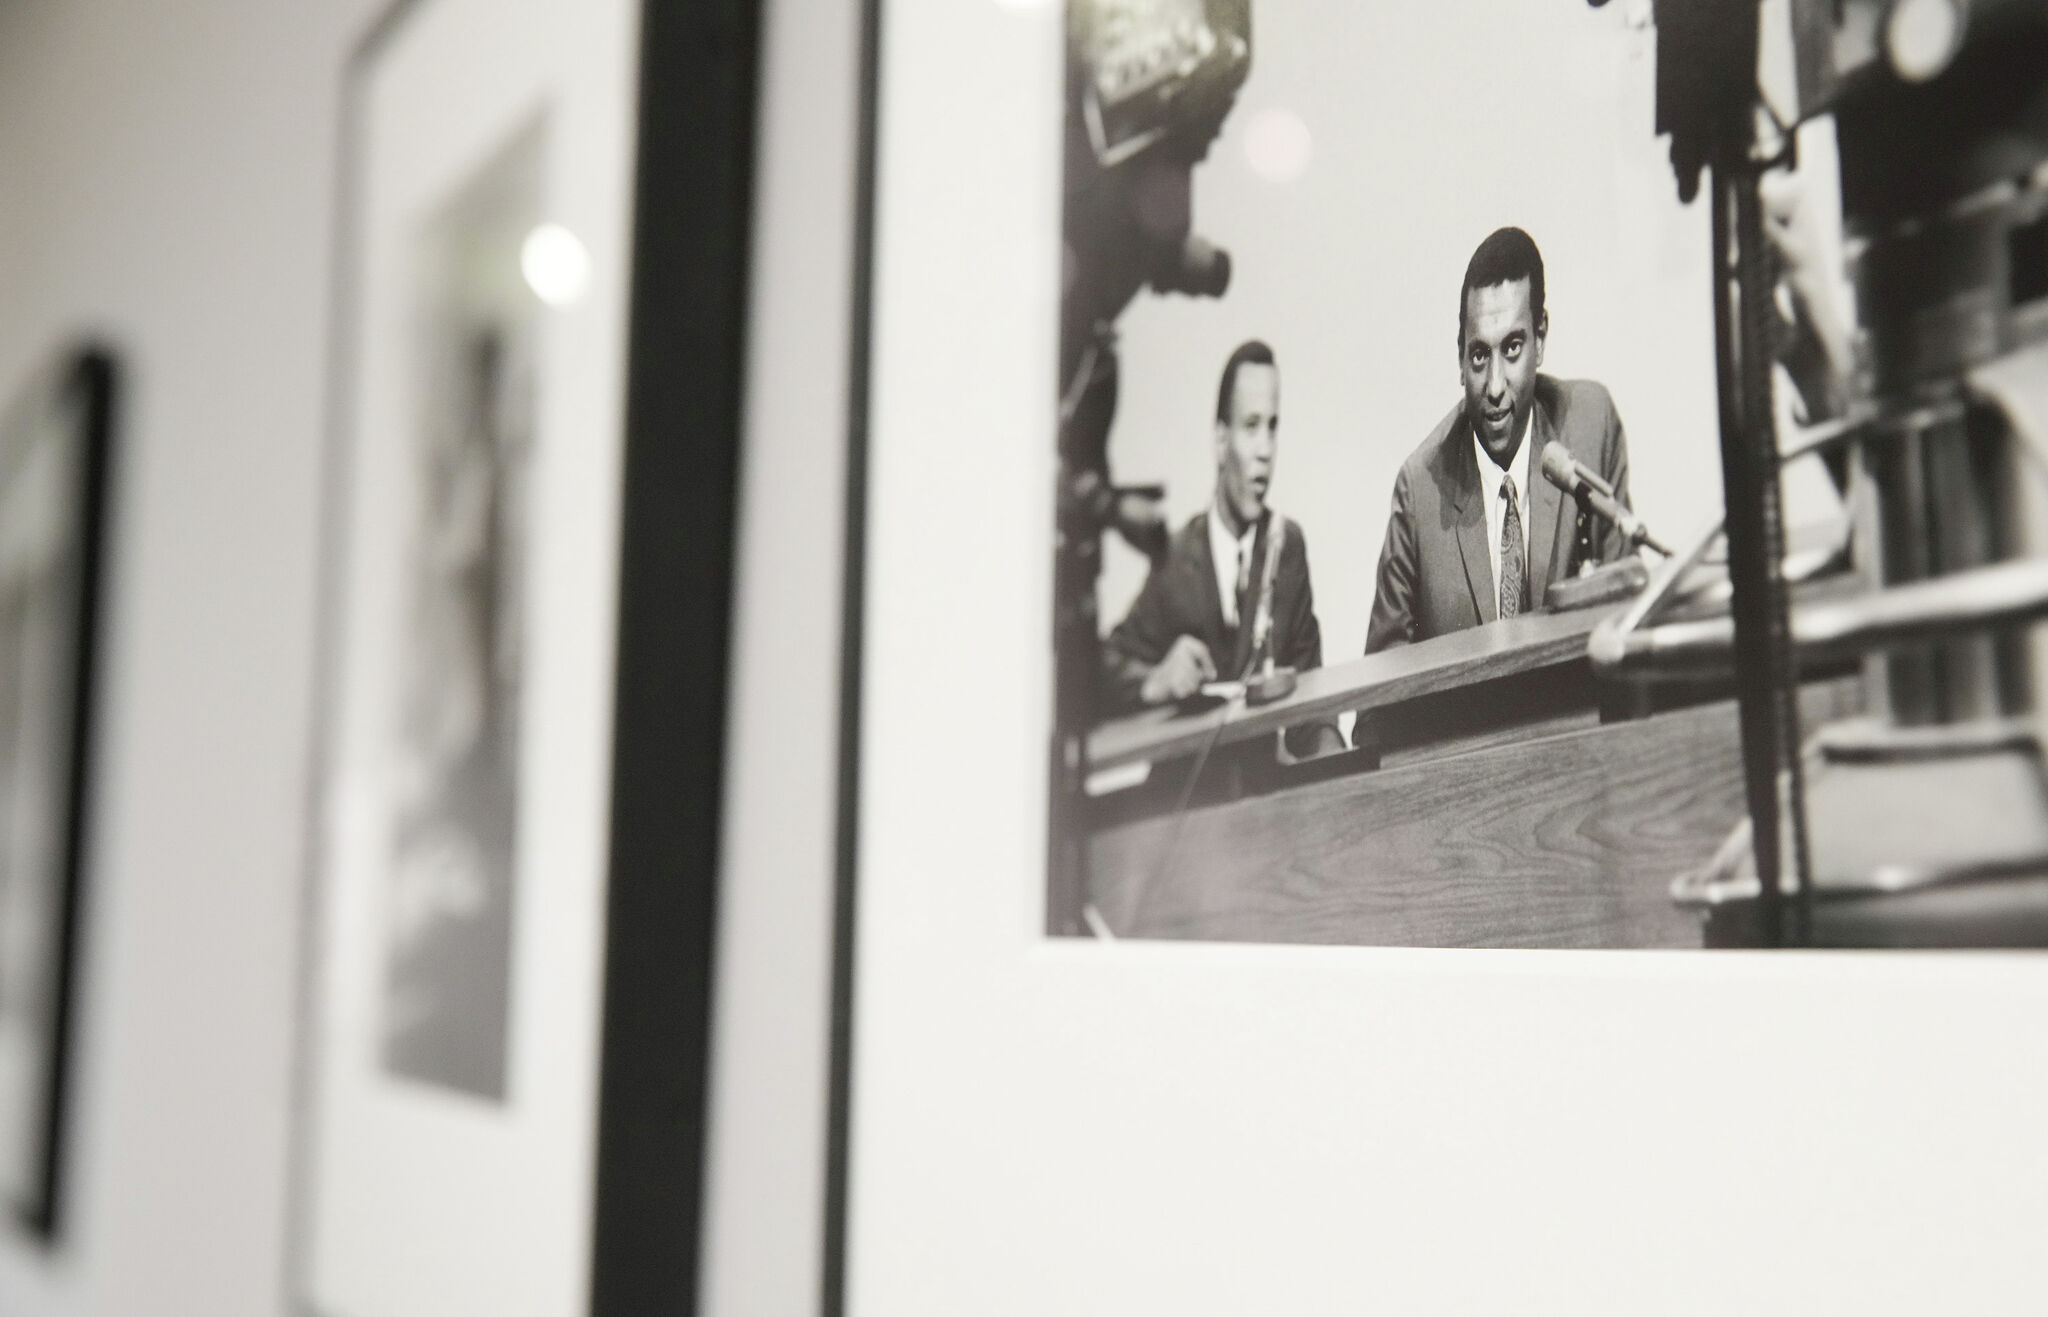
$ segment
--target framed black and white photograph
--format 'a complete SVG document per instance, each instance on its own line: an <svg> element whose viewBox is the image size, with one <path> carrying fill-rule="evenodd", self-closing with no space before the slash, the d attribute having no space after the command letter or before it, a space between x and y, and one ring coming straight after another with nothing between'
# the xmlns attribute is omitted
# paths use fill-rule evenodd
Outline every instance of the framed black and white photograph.
<svg viewBox="0 0 2048 1317"><path fill-rule="evenodd" d="M2048 488L2024 438L2024 415L1990 379L2027 358L2030 290L1985 275L1989 339L1947 384L2003 436L1891 442L1924 367L1866 358L1888 329L1854 313L1892 295L1900 206L1937 210L1970 188L1945 182L1906 202L1884 136L1911 105L1959 96L1902 79L1866 37L1873 14L1766 5L1746 36L1757 85L1741 106L1764 124L1735 171L1696 155L1719 94L1683 81L1744 42L1735 16L1664 19L1644 3L1317 13L1290 6L1070 5L1063 177L1049 927L1062 934L1449 946L2036 945L2041 891L1980 886L2044 857L2037 821L1989 827L1982 853L1881 830L1924 793L1934 726L1972 722L1944 754L2024 794L2030 759L1969 749L1990 721L2034 706L2022 605L1951 626L1975 638L1908 645L1874 589L2025 556L2023 501ZM1724 531L1724 464L1760 422L1771 445L1775 580L1737 581L1742 549L1763 532L1754 491ZM1758 670L1733 615L1766 622L1791 602L1830 637ZM2021 251L2038 202L2031 182L2001 224ZM1971 526L1952 546L1900 562L1896 540L1935 538ZM1404 107L1428 102L1428 132L1388 133ZM1770 853L1752 856L1750 816L1773 817ZM1792 903L1761 899L1761 865L1792 887ZM1743 279L1769 318L1740 324ZM1372 79L1330 51L1372 49ZM2035 70L1992 72L2024 92Z"/></svg>
<svg viewBox="0 0 2048 1317"><path fill-rule="evenodd" d="M456 1311L583 1312L591 1264L620 529L638 6L422 0L395 8L360 49L348 81L350 175L344 180L329 634L314 841L316 876L299 1287L310 1310L339 1317Z"/></svg>
<svg viewBox="0 0 2048 1317"><path fill-rule="evenodd" d="M75 957L94 726L93 712L114 375L111 356L91 349L66 355L30 379L0 412L0 1185L17 1221L47 1237L57 1227Z"/></svg>
<svg viewBox="0 0 2048 1317"><path fill-rule="evenodd" d="M1222 0L886 1L870 6L869 147L853 353L830 1202L824 1250L828 1311L1575 1311L1669 1307L1676 1276L1688 1310L1938 1306L2026 1283L2006 1251L2034 1203L2039 1146L2013 1139L2044 1053L2023 1024L2048 998L2048 803L2039 778L2043 346L2048 12L2029 0L1709 3L1465 0L1403 6ZM1956 1250L1931 1277L1885 1204L1908 1182Z"/></svg>

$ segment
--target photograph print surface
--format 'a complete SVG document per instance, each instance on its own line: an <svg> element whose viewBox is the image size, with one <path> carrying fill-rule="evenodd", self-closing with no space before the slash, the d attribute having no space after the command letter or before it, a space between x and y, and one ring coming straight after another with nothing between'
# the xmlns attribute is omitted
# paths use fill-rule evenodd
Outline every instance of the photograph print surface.
<svg viewBox="0 0 2048 1317"><path fill-rule="evenodd" d="M1047 927L1054 935L1444 946L1967 945L2037 939L2042 924L2016 875L2048 871L2048 803L2025 781L2038 683L2022 629L2048 605L2033 575L2044 480L2029 418L2038 414L2044 143L2036 115L2048 62L2011 54L2048 24L2038 4L1983 4L1924 51L1874 3L1762 5L1754 31L1715 9L1577 0L1463 0L1399 7L1227 0L1072 0L1067 4ZM2024 799L1980 846L1940 828L1898 832L1912 801L1954 796L1950 818L1975 808L1966 768ZM1725 151L1693 126L1718 113L1755 137Z"/></svg>
<svg viewBox="0 0 2048 1317"><path fill-rule="evenodd" d="M535 297L521 278L520 248L538 221L542 138L528 129L459 190L419 231L416 252L416 424L409 456L409 503L400 696L392 726L393 823L383 1035L383 1061L392 1072L496 1100L505 1095L519 805L518 776L529 464L534 426Z"/></svg>

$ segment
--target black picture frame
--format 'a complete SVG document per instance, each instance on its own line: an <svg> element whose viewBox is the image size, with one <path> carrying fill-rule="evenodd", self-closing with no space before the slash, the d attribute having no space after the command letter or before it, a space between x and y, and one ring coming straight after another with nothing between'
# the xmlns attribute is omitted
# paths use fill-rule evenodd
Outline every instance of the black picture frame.
<svg viewBox="0 0 2048 1317"><path fill-rule="evenodd" d="M606 1317L696 1312L725 743L761 16L760 0L646 0L643 17L626 418L609 898L607 907L591 1311Z"/></svg>
<svg viewBox="0 0 2048 1317"><path fill-rule="evenodd" d="M862 0L859 30L851 325L848 342L847 462L844 512L841 650L833 864L824 1223L822 1243L820 1309L822 1317L842 1317L846 1309L851 1165L855 974L856 970L863 664L866 599L866 560L873 342L875 244L878 183L882 0Z"/></svg>
<svg viewBox="0 0 2048 1317"><path fill-rule="evenodd" d="M69 591L59 668L69 690L58 692L53 751L56 788L44 797L52 841L46 873L25 878L45 885L44 924L38 931L45 960L40 977L40 1074L34 1081L41 1107L27 1127L33 1145L8 1203L19 1225L47 1243L57 1238L62 1219L69 1085L74 1047L80 908L87 851L106 564L105 543L117 372L112 352L96 344L68 350L35 376L0 418L0 499L20 473L28 450L40 441L58 445L65 503L57 533L63 540L60 591ZM13 720L0 713L0 735L9 731ZM0 617L0 644L9 641L7 622ZM21 691L24 703L37 692Z"/></svg>

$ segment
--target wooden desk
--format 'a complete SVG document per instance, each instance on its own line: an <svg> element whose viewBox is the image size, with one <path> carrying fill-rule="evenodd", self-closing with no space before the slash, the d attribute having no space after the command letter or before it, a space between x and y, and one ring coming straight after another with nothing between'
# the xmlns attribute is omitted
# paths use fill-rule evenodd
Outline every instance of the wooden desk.
<svg viewBox="0 0 2048 1317"><path fill-rule="evenodd" d="M1213 734L1222 746L1277 732L1286 727L1355 710L1370 710L1398 705L1431 694L1539 670L1586 663L1586 639L1606 610L1526 615L1331 665L1303 674L1290 697L1256 709L1232 706L1183 717L1163 708L1104 724L1089 737L1089 765L1098 772L1142 761L1154 763L1196 752Z"/></svg>
<svg viewBox="0 0 2048 1317"><path fill-rule="evenodd" d="M1432 946L1670 947L1702 945L1702 920L1670 902L1670 879L1705 863L1745 812L1734 701L1711 689L1663 692L1655 705L1593 676L1584 641L1603 611L1516 618L1308 673L1292 697L1258 710L1224 709L1191 716L1148 715L1103 726L1089 742L1095 767L1147 762L1161 781L1126 798L1102 798L1087 847L1087 900L1117 936ZM1194 807L1175 815L1190 756L1212 735L1225 762L1270 763L1272 736L1282 727L1352 709L1367 709L1382 752L1333 765L1241 775L1237 789L1193 793ZM1861 689L1853 678L1811 682L1801 697L1808 724L1856 711Z"/></svg>

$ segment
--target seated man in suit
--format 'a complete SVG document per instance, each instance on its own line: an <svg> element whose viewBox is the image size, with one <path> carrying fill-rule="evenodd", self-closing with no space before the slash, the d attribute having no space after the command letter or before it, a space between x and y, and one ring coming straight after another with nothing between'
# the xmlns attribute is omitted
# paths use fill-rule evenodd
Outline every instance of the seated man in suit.
<svg viewBox="0 0 2048 1317"><path fill-rule="evenodd" d="M1266 503L1275 461L1279 418L1279 375L1272 349L1256 339L1238 347L1223 366L1213 434L1218 477L1212 507L1196 516L1176 535L1127 615L1106 641L1107 712L1185 700L1211 679L1240 680L1283 665L1303 672L1321 665L1320 628L1314 612L1305 539L1298 525L1269 511ZM1290 728L1285 739L1290 753L1300 757L1344 748L1335 722Z"/></svg>
<svg viewBox="0 0 2048 1317"><path fill-rule="evenodd" d="M1596 518L1581 537L1576 510L1541 473L1544 445L1556 443L1611 483L1617 501L1628 504L1628 461L1623 429L1606 388L1590 381L1560 380L1540 373L1548 327L1542 258L1526 232L1508 226L1486 237L1469 261L1460 293L1458 349L1463 398L1404 463L1397 477L1379 566L1365 652L1370 653L1540 608L1551 583L1576 573L1584 563L1604 563L1624 556L1629 546L1617 529Z"/></svg>

